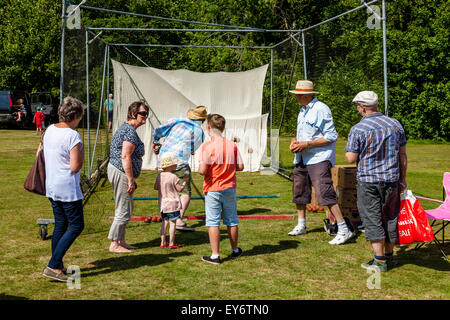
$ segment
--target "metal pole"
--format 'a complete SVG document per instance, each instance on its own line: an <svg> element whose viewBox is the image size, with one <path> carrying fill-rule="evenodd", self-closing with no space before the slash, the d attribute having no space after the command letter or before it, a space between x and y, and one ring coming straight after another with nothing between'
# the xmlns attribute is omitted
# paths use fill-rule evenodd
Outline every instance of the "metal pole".
<svg viewBox="0 0 450 320"><path fill-rule="evenodd" d="M154 19L179 22L195 24L213 26L241 29L256 30L262 30L258 28L255 28L247 27L228 25L218 24L201 22L195 21L185 20L155 16L128 12L94 7L82 5L81 7L85 9L87 9L107 12L112 13L128 15L147 18Z"/></svg>
<svg viewBox="0 0 450 320"><path fill-rule="evenodd" d="M103 101L105 82L106 67L107 59L107 46L105 46L104 59L104 63L102 81L101 94L100 99L99 110L98 121L97 125L96 136L94 144L94 147L92 155L90 171L92 171L92 166L93 166L95 154L99 131L100 129L101 118L103 107Z"/></svg>
<svg viewBox="0 0 450 320"><path fill-rule="evenodd" d="M304 75L306 81L307 79L307 67L306 54L305 37L304 32L302 32L302 43L303 57L304 71Z"/></svg>
<svg viewBox="0 0 450 320"><path fill-rule="evenodd" d="M388 74L387 65L387 44L386 37L387 39L386 30L386 17L385 4L385 0L382 0L382 18L383 40L383 56L384 78L384 84L385 106L385 115L389 117L388 106L388 83L387 72Z"/></svg>
<svg viewBox="0 0 450 320"><path fill-rule="evenodd" d="M110 46L114 46L135 47L156 47L177 48L220 48L241 49L271 49L274 47L270 46L229 46L207 45L175 45L153 44L137 44L117 43L109 43Z"/></svg>
<svg viewBox="0 0 450 320"><path fill-rule="evenodd" d="M60 74L60 103L61 105L63 99L64 81L64 65L65 61L64 57L65 51L64 53L65 45L65 31L66 21L65 17L66 5L66 0L62 0L62 13L61 17L62 21L62 32L61 47Z"/></svg>
<svg viewBox="0 0 450 320"><path fill-rule="evenodd" d="M303 32L308 31L319 26L332 21L346 15L366 7L366 5L369 5L377 2L380 0L374 0L369 2L355 8L343 13L326 20L323 21L310 27L299 30L290 30L290 32L298 32L292 36L296 36ZM290 40L290 37L287 38L278 43L273 46L274 48ZM266 32L270 32L275 30L266 30Z"/></svg>
<svg viewBox="0 0 450 320"><path fill-rule="evenodd" d="M151 67L143 61L140 57L135 54L129 49L127 47L123 47L131 54L143 64L147 67Z"/></svg>
<svg viewBox="0 0 450 320"><path fill-rule="evenodd" d="M107 60L107 90L108 98L109 100L110 86L110 71L109 73L110 67L110 56L109 45L107 45L107 55L108 53ZM105 153L108 157L109 155L109 114L110 113L106 112L106 136L105 149L106 147Z"/></svg>
<svg viewBox="0 0 450 320"><path fill-rule="evenodd" d="M292 81L295 69L296 61L298 50L299 45L300 45L298 41L295 42L297 42L295 50L293 59L292 64L289 80L289 84L286 91L285 96L282 113L281 114L280 122L279 127L281 131L281 129L284 118L285 111L289 95L289 91L291 87L292 83ZM276 146L275 144L275 149L278 147L279 143L279 136L278 138Z"/></svg>
<svg viewBox="0 0 450 320"><path fill-rule="evenodd" d="M271 53L270 70L270 139L269 143L270 147L270 165L272 168L274 158L273 151L272 141L273 119L273 49L271 49Z"/></svg>
<svg viewBox="0 0 450 320"><path fill-rule="evenodd" d="M88 31L85 31L85 35L86 39L85 38L86 52L86 97L87 117L87 121L88 143L88 158L87 156L88 164L88 177L92 176L91 175L90 156L90 109L89 88L89 38Z"/></svg>

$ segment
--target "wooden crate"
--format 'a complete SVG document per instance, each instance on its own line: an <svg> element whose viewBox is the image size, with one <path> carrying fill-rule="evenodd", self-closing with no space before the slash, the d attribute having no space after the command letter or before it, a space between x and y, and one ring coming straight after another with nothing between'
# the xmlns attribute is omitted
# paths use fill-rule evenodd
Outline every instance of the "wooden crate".
<svg viewBox="0 0 450 320"><path fill-rule="evenodd" d="M332 176L333 186L336 188L340 187L343 188L355 188L357 183L356 176L356 166L352 165L337 165L331 170L332 172Z"/></svg>
<svg viewBox="0 0 450 320"><path fill-rule="evenodd" d="M357 201L357 192L356 188L347 188L337 187L336 190L337 201L340 207L356 207Z"/></svg>

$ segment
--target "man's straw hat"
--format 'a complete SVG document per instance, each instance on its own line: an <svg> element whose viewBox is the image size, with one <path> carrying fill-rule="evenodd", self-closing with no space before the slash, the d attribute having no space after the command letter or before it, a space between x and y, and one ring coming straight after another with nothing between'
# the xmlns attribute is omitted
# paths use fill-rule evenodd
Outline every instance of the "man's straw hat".
<svg viewBox="0 0 450 320"><path fill-rule="evenodd" d="M204 106L198 106L194 109L189 109L187 112L187 116L189 119L196 120L204 120L207 118L207 114L206 107Z"/></svg>
<svg viewBox="0 0 450 320"><path fill-rule="evenodd" d="M312 94L316 93L318 94L319 92L314 91L313 82L312 82L308 80L299 80L297 82L295 90L290 90L289 92L296 94Z"/></svg>

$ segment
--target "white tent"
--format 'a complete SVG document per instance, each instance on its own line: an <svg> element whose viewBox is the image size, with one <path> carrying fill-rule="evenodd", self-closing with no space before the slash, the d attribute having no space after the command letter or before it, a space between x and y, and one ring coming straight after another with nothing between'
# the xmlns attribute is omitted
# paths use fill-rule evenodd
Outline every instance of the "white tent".
<svg viewBox="0 0 450 320"><path fill-rule="evenodd" d="M226 123L225 137L231 140L235 140L243 159L246 171L259 171L262 158L266 151L268 114L262 115L262 96L264 81L268 65L244 72L225 72L203 73L189 71L184 69L176 70L163 70L150 67L140 67L123 64L112 60L114 71L114 100L113 133L126 119L128 107L132 102L145 98L151 109L147 124L137 129L138 133L145 145L146 154L143 159L143 170L156 170L156 157L152 151L152 131L160 124L171 118L180 116L185 117L187 110L199 105L206 106L208 113L218 113L225 117ZM193 171L197 171L199 152L195 152L190 164ZM205 132L205 142L210 139Z"/></svg>

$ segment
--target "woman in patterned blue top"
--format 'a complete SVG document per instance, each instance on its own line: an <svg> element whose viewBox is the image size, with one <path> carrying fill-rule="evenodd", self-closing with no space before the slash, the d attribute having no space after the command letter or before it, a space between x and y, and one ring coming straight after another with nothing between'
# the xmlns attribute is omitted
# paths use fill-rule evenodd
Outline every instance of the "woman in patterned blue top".
<svg viewBox="0 0 450 320"><path fill-rule="evenodd" d="M108 167L108 178L113 188L115 201L115 217L109 232L108 238L112 240L109 250L112 252L130 252L130 249L136 248L125 243L125 234L126 226L131 217L134 205L133 198L134 191L137 187L135 180L140 174L142 165L142 158L145 152L143 143L136 132L137 128L146 123L149 109L145 102L138 101L132 103L128 109L127 121L123 123L115 133L111 142L110 155L110 159Z"/></svg>

